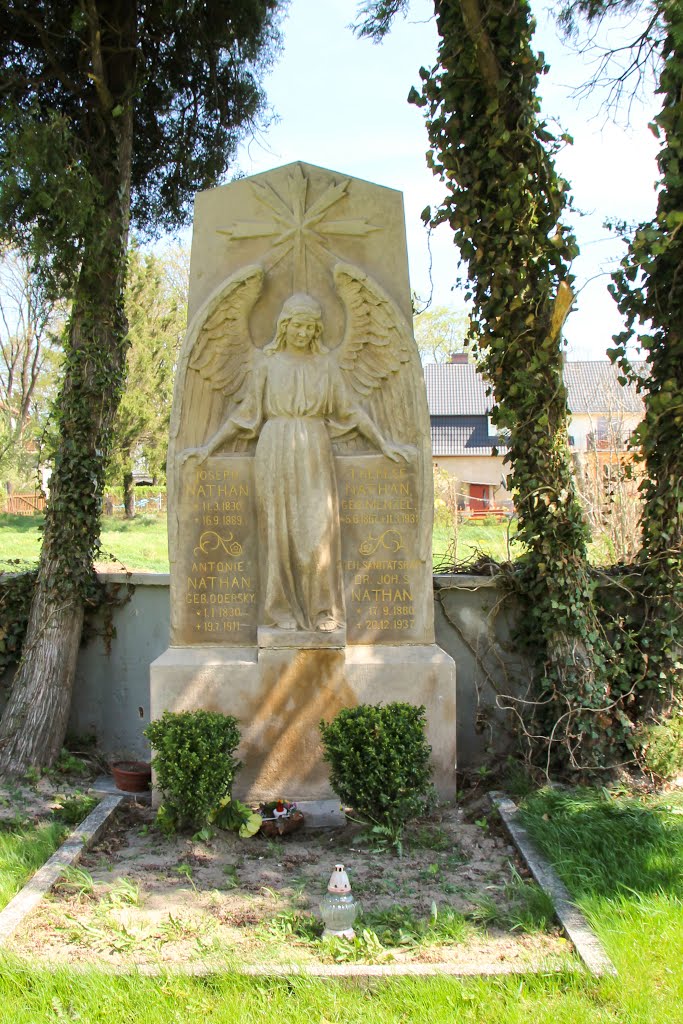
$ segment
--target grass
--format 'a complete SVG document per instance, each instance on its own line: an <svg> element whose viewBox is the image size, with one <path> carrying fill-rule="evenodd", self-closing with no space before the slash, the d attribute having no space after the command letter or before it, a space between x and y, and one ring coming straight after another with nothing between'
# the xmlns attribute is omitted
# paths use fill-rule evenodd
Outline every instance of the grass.
<svg viewBox="0 0 683 1024"><path fill-rule="evenodd" d="M168 573L169 569L167 545L166 515L139 515L133 520L118 519L111 517L104 518L101 536L101 548L98 563L111 563L112 569L122 565L131 570ZM45 517L39 515L27 517L3 514L0 518L0 570L16 571L36 565L39 557L42 534L40 530Z"/></svg>
<svg viewBox="0 0 683 1024"><path fill-rule="evenodd" d="M436 1024L640 1024L680 1024L683 1001L683 889L683 795L647 802L589 791L573 793L549 791L529 797L524 808L526 826L553 861L576 900L593 921L619 971L619 977L598 979L574 973L477 979L447 978L329 981L293 976L286 978L249 978L227 973L195 978L163 973L157 978L92 971L76 973L64 967L50 972L7 955L0 965L0 1022L10 1024L58 1024L62 1022L171 1024L199 1019L208 1024L271 1022L294 1024L306 1019L319 1024L382 1024L410 1022ZM377 928L394 926L388 920L375 922ZM461 922L455 919L448 924L459 930Z"/></svg>
<svg viewBox="0 0 683 1024"><path fill-rule="evenodd" d="M666 1022L683 1020L683 874L683 793L646 802L601 791L586 790L584 794L545 791L526 800L525 826L540 848L550 857L578 904L604 942L620 973L620 997L624 1021Z"/></svg>
<svg viewBox="0 0 683 1024"><path fill-rule="evenodd" d="M504 909L488 895L481 898L473 910L463 913L444 905L438 906L435 898L428 918L418 917L412 909L397 902L390 909L361 911L354 924L355 938L336 937L322 940L323 922L308 911L285 909L258 926L256 931L267 944L266 956L274 962L289 962L297 951L306 951L322 962L391 963L399 954L430 949L433 953L432 959L448 959L448 952L455 945L486 943L488 927L531 934L556 929L552 902L535 883L523 880L515 874L506 891L509 902ZM434 896L438 896L439 880L434 872ZM374 890L379 885L373 880Z"/></svg>
<svg viewBox="0 0 683 1024"><path fill-rule="evenodd" d="M103 518L99 563L122 564L130 570L153 572L169 572L165 515L139 515L133 520ZM43 516L28 517L3 514L0 518L0 570L16 571L36 565L39 557ZM457 556L460 561L478 557L482 552L497 560L508 559L507 538L508 524L486 520L464 522L460 528ZM448 531L437 528L434 534L434 564L438 565L447 555L449 542Z"/></svg>
<svg viewBox="0 0 683 1024"><path fill-rule="evenodd" d="M165 573L169 571L165 514L147 515L142 514L132 520L104 517L101 538L101 551L97 562L110 564L112 568L122 565L133 571ZM493 517L480 520L466 520L459 525L457 555L458 562L467 562L486 555L496 561L513 560L522 553L522 545L515 541L516 521L497 521ZM16 571L36 566L40 552L42 515L28 516L0 514L0 571ZM452 534L446 527L436 525L433 537L433 560L435 568L452 563ZM590 560L597 565L606 564L611 560L608 548L598 539L588 547Z"/></svg>
<svg viewBox="0 0 683 1024"><path fill-rule="evenodd" d="M12 827L6 832L0 832L0 909L4 907L22 887L29 878L52 854L57 848L66 831L62 824L54 823L45 825Z"/></svg>
<svg viewBox="0 0 683 1024"><path fill-rule="evenodd" d="M491 558L496 561L504 561L513 559L521 553L521 545L515 542L516 522L506 520L500 521L491 517L478 520L464 520L458 527L457 546L455 554L458 562L466 562L477 559L483 555ZM453 560L453 533L449 528L437 524L434 529L433 540L433 562L437 571L441 563L451 564Z"/></svg>
<svg viewBox="0 0 683 1024"><path fill-rule="evenodd" d="M517 519L499 521L492 517L477 520L467 519L459 524L456 554L459 563L472 561L484 556L499 562L506 561L513 561L523 553L525 547L517 538ZM453 539L452 530L437 524L434 529L433 538L433 562L435 571L445 571L439 566L453 564ZM595 534L588 546L588 560L594 566L604 566L613 564L615 560L613 547L609 542L606 534Z"/></svg>

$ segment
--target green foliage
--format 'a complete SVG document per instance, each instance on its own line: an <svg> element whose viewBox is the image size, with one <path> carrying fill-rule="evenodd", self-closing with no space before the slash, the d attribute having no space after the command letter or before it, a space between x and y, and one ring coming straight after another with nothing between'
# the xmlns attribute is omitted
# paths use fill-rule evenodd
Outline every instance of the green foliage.
<svg viewBox="0 0 683 1024"><path fill-rule="evenodd" d="M533 881L524 879L513 869L512 879L505 887L507 905L502 907L486 895L477 901L471 916L474 921L480 924L494 926L524 933L550 930L554 925L556 917L552 898Z"/></svg>
<svg viewBox="0 0 683 1024"><path fill-rule="evenodd" d="M68 749L63 748L53 767L53 772L67 776L77 776L81 777L90 773L88 765L80 758L71 753Z"/></svg>
<svg viewBox="0 0 683 1024"><path fill-rule="evenodd" d="M610 899L625 893L642 897L649 893L661 893L683 901L683 817L680 806L671 805L670 798L648 801L605 791L586 788L569 791L545 789L527 798L521 808L524 826L538 845L556 863L563 880L570 881L573 894L582 902L587 899Z"/></svg>
<svg viewBox="0 0 683 1024"><path fill-rule="evenodd" d="M537 666L537 699L518 708L533 758L544 752L546 764L597 765L628 755L633 724L654 694L669 699L682 688L681 627L683 620L683 451L681 444L683 374L681 242L681 104L683 22L680 5L666 1L654 6L648 29L661 20L667 28L662 50L666 63L661 81L665 107L652 129L667 136L660 158L662 181L657 218L640 229L616 279L615 292L628 326L613 354L626 376L632 373L624 352L636 319L653 329L641 339L649 353L653 380L636 381L645 396L647 413L636 438L647 461L649 478L643 483L645 579L633 601L645 609L645 624L633 614L626 630L594 600L596 581L587 570L587 534L568 456L566 393L562 379L561 328L573 300L570 264L578 249L561 215L568 204L568 183L556 174L553 158L562 144L571 144L569 136L554 137L539 117L538 80L547 69L542 55L534 54L530 43L534 25L528 0L463 1L435 6L440 43L438 65L421 71L422 91L412 90L409 99L425 109L432 151L427 157L447 191L440 208L422 214L433 225L448 221L467 268L468 293L473 303L471 334L495 398L494 421L507 432L514 498L519 520L517 537L525 553L509 581L526 608L518 638L526 645ZM387 33L393 16L407 8L406 0L376 0L360 4L358 33L380 39ZM608 11L638 8L640 0L566 0L560 15L566 30L574 31L578 15L599 21ZM651 44L647 31L639 42Z"/></svg>
<svg viewBox="0 0 683 1024"><path fill-rule="evenodd" d="M178 830L196 831L210 823L212 813L224 797L230 794L234 778L241 764L233 755L239 743L240 735L236 719L231 716L201 710L181 713L164 712L160 719L151 722L144 731L155 752L152 762L158 787L164 798L164 820Z"/></svg>
<svg viewBox="0 0 683 1024"><path fill-rule="evenodd" d="M383 947L412 947L433 945L444 942L462 942L471 935L472 929L463 914L446 907L439 909L436 904L432 904L431 916L426 920L417 918L410 907L397 905L389 909L363 913L361 917L361 926L373 932Z"/></svg>
<svg viewBox="0 0 683 1024"><path fill-rule="evenodd" d="M335 963L380 963L391 959L391 955L371 928L362 928L351 938L334 935L324 940L325 950Z"/></svg>
<svg viewBox="0 0 683 1024"><path fill-rule="evenodd" d="M683 713L679 712L670 717L662 719L655 724L647 724L640 727L634 737L634 742L641 764L646 770L660 779L667 780L683 775Z"/></svg>
<svg viewBox="0 0 683 1024"><path fill-rule="evenodd" d="M440 62L432 69L421 69L422 91L413 90L409 99L425 109L432 150L427 159L447 191L439 209L422 214L433 225L447 221L467 269L468 298L472 300L471 331L481 368L496 398L491 418L506 432L512 475L510 483L518 516L517 538L525 552L510 582L525 606L518 636L536 664L536 705L529 701L519 708L522 719L534 708L533 721L524 732L534 755L575 765L600 764L617 752L624 735L618 693L608 667L610 653L592 601L593 586L587 567L587 529L576 490L567 440L567 397L562 372L561 328L573 301L571 263L578 250L574 238L561 218L568 204L568 183L557 175L553 157L568 138L555 139L539 116L538 80L547 71L543 58L530 48L534 24L528 0L493 0L485 5L474 2L437 5ZM604 720L616 730L607 733Z"/></svg>
<svg viewBox="0 0 683 1024"><path fill-rule="evenodd" d="M127 356L127 386L119 405L113 431L112 457L108 472L108 480L132 479L133 465L142 460L151 476L157 477L163 474L165 467L174 371L180 344L185 330L187 313L187 291L186 262L183 251L167 252L163 255L143 254L135 244L129 251L125 302L130 346ZM140 496L136 487L135 496Z"/></svg>
<svg viewBox="0 0 683 1024"><path fill-rule="evenodd" d="M160 485L136 485L135 490L136 499L157 499L159 496L166 497L166 484ZM116 502L121 503L125 495L125 490L123 486L119 486L115 484L108 484L106 488L106 493L113 498Z"/></svg>
<svg viewBox="0 0 683 1024"><path fill-rule="evenodd" d="M58 889L62 893L82 898L86 897L90 899L95 897L95 883L91 874L85 869L77 865L75 866L67 866L63 872L61 880L58 884Z"/></svg>
<svg viewBox="0 0 683 1024"><path fill-rule="evenodd" d="M30 490L35 488L41 435L45 425L49 399L54 388L54 377L59 361L59 350L66 314L65 305L52 301L38 275L34 273L26 256L0 244L0 477L13 481L16 489L24 490L24 483L30 481Z"/></svg>
<svg viewBox="0 0 683 1024"><path fill-rule="evenodd" d="M465 339L468 333L469 321L465 311L438 305L414 316L414 335L423 363L441 363L447 361L452 353L463 351Z"/></svg>
<svg viewBox="0 0 683 1024"><path fill-rule="evenodd" d="M133 971L112 972L110 965L83 973L70 966L30 964L7 953L2 956L0 975L0 1005L11 1024L45 1024L81 1020L109 1024L177 1024L178 1020L264 1021L277 1017L278 1024L343 1020L349 1024L395 1024L402 1019L437 1024L596 1024L679 1024L683 984L680 967L683 960L681 917L681 798L666 797L669 807L641 807L640 815L605 818L603 810L615 801L578 794L560 806L557 790L527 809L526 823L565 880L573 899L586 912L618 969L618 976L597 978L568 961L566 971L552 969L487 977L398 977L361 985L327 979L301 978L286 968L284 977L249 977L237 970L219 968L200 977L169 970L160 978ZM670 886L676 871L661 871L664 863L678 860L678 893ZM648 818L655 818L663 828L648 828ZM439 907L436 927L447 913ZM441 959L431 951L422 960ZM634 861L641 866L637 873L630 871Z"/></svg>
<svg viewBox="0 0 683 1024"><path fill-rule="evenodd" d="M70 4L46 3L29 16L12 5L4 5L0 43L0 75L5 99L0 151L3 186L0 207L3 222L58 280L61 292L70 290L89 242L103 225L98 220L107 205L109 184L102 172L108 161L108 150L119 147L134 122L135 140L120 169L131 185L128 197L135 226L155 232L183 222L195 192L216 183L224 174L246 127L258 122L265 104L259 81L277 50L277 0L168 4L156 0L141 7L127 1L113 8L92 4L75 12Z"/></svg>
<svg viewBox="0 0 683 1024"><path fill-rule="evenodd" d="M154 231L183 222L195 192L216 183L227 168L245 131L251 129L264 107L259 78L273 56L278 40L275 22L280 0L208 0L175 6L159 0L141 5L128 0L111 5L95 0L79 7L53 1L29 7L4 3L0 29L0 86L4 107L0 123L0 217L7 240L29 258L51 296L72 298L61 387L55 406L51 488L34 604L36 629L19 670L0 727L0 770L19 774L30 764L49 764L58 752L66 726L72 681L65 656L61 673L45 668L61 659L45 655L44 646L56 642L44 625L60 614L65 647L80 628L83 606L93 593L92 564L99 547L100 510L105 473L112 449L114 420L124 384L128 336L123 300L129 225Z"/></svg>
<svg viewBox="0 0 683 1024"><path fill-rule="evenodd" d="M27 628L29 613L34 590L37 572L33 570L14 574L0 574L0 677L8 666L18 660Z"/></svg>
<svg viewBox="0 0 683 1024"><path fill-rule="evenodd" d="M63 110L39 88L35 76L39 66L22 76L21 63L30 55L15 43L17 27L9 24L5 7L0 43L0 77L7 100L0 129L0 174L3 184L0 200L0 217L5 235L20 252L30 257L48 292L53 298L65 297L73 289L83 255L83 240L99 230L97 208L104 204L102 186L88 161L86 140L79 135L67 111Z"/></svg>
<svg viewBox="0 0 683 1024"><path fill-rule="evenodd" d="M680 100L683 84L683 10L678 3L664 2L658 5L664 32L661 50L664 62L658 91L664 103L651 128L662 143L658 158L660 177L656 217L638 227L611 288L627 328L615 338L615 346L609 353L626 378L635 382L644 399L645 415L633 437L637 457L646 462L647 470L640 487L643 502L641 559L644 578L645 621L633 653L633 675L639 678L639 687L658 695L665 707L683 696L683 462L683 238L683 110ZM647 354L648 373L642 378L635 372L625 353L635 336Z"/></svg>
<svg viewBox="0 0 683 1024"><path fill-rule="evenodd" d="M260 814L255 812L248 806L229 795L222 798L209 816L210 822L221 829L236 831L241 838L250 838L258 832L263 820Z"/></svg>
<svg viewBox="0 0 683 1024"><path fill-rule="evenodd" d="M361 37L370 37L377 43L389 32L393 18L400 12L406 15L410 0L363 0L358 6L357 18L361 19L354 24L354 31Z"/></svg>
<svg viewBox="0 0 683 1024"><path fill-rule="evenodd" d="M361 820L369 823L371 833L377 839L385 839L400 850L403 831L407 822L426 812L431 796L429 756L432 750L425 740L425 708L401 702L395 702L385 705L364 705L342 709L330 723L320 722L324 759L330 766L330 780L332 787L344 803L352 807Z"/></svg>
<svg viewBox="0 0 683 1024"><path fill-rule="evenodd" d="M54 812L55 818L59 821L71 826L80 824L97 805L99 801L96 797L85 794L75 793L75 794L60 801Z"/></svg>
<svg viewBox="0 0 683 1024"><path fill-rule="evenodd" d="M265 936L281 940L293 937L310 942L319 940L322 933L323 926L321 922L311 914L294 910L285 910L274 916L270 921L264 922L260 929Z"/></svg>
<svg viewBox="0 0 683 1024"><path fill-rule="evenodd" d="M14 828L8 832L0 831L0 910L17 893L36 869L42 866L45 861L56 850L65 833L64 825L60 823L53 823Z"/></svg>

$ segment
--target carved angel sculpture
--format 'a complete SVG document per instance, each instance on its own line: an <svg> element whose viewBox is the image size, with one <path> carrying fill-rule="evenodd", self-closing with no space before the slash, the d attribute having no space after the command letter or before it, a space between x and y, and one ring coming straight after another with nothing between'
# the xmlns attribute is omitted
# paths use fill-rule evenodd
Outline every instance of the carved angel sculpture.
<svg viewBox="0 0 683 1024"><path fill-rule="evenodd" d="M324 347L322 308L315 298L301 292L293 295L283 303L274 339L261 350L252 343L248 325L249 314L261 292L264 273L257 267L246 268L221 289L196 332L187 363L213 392L213 401L205 403L200 431L206 443L179 452L182 462L195 457L201 462L220 449L234 450L237 443L256 438L255 477L263 615L265 625L285 629L332 631L344 623L344 606L340 573L340 532L333 443L361 439L393 461L415 457L415 449L409 446L410 388L403 385L400 371L410 358L410 332L391 300L357 268L339 263L334 270L335 285L346 310L347 327L343 341L335 350Z"/></svg>

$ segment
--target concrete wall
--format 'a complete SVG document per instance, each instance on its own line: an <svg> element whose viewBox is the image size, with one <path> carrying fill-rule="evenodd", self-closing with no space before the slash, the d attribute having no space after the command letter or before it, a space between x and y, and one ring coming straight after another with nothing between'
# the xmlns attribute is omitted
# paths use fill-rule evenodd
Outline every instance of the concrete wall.
<svg viewBox="0 0 683 1024"><path fill-rule="evenodd" d="M457 676L457 741L459 770L469 770L505 751L511 744L510 715L496 706L500 694L519 693L529 675L510 644L510 629L514 608L491 578L467 576L451 577L435 577L435 619L437 643L455 659ZM77 734L94 734L102 751L108 756L149 757L149 747L142 733L149 721L149 664L168 647L169 625L169 576L160 574L134 574L128 581L126 575L110 573L103 576L109 583L131 583L135 589L130 601L114 610L115 634L108 649L102 636L94 636L80 652L69 730Z"/></svg>
<svg viewBox="0 0 683 1024"><path fill-rule="evenodd" d="M130 576L120 573L101 573L100 578L110 584L130 584L134 589L131 599L114 610L114 636L108 644L103 637L95 636L81 649L78 662L69 730L76 734L95 735L102 751L111 756L148 758L150 750L142 732L149 722L149 665L168 648L170 621L170 578L169 574L135 573Z"/></svg>
<svg viewBox="0 0 683 1024"><path fill-rule="evenodd" d="M458 769L468 771L502 756L513 746L516 727L515 705L526 693L530 678L530 665L517 652L511 638L518 609L516 603L490 576L434 576L435 628L437 642L456 662Z"/></svg>

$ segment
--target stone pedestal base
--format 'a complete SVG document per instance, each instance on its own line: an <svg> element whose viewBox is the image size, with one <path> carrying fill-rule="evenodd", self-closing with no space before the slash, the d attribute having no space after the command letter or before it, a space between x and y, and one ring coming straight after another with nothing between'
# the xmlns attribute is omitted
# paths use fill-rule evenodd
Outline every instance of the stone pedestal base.
<svg viewBox="0 0 683 1024"><path fill-rule="evenodd" d="M151 665L151 718L159 718L164 711L211 710L236 716L243 736L238 755L244 764L236 779L235 796L250 801L284 798L297 801L333 798L322 754L319 731L320 719L331 720L341 708L364 703L403 701L427 706L427 740L431 744L435 786L443 798L455 797L455 758L456 716L455 663L437 645L395 646L384 645L321 649L211 648L170 648Z"/></svg>

